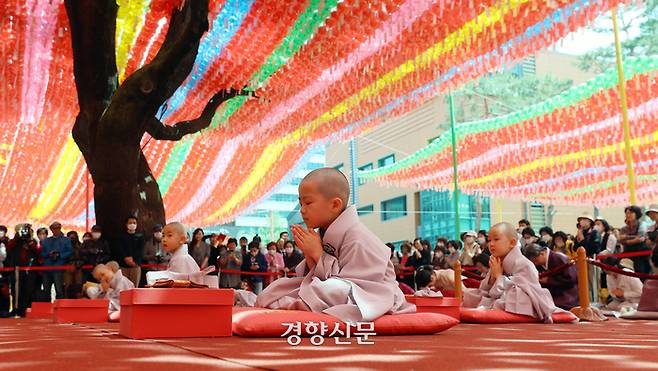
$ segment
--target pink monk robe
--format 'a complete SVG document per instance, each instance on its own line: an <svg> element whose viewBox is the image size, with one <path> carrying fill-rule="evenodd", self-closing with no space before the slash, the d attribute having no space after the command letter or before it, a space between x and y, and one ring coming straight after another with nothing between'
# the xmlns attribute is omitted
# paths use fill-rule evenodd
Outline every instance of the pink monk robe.
<svg viewBox="0 0 658 371"><path fill-rule="evenodd" d="M524 257L518 244L503 258L503 274L493 284L489 284L489 273L482 279L479 289L469 289L464 294L463 307L491 309L498 309L513 313L531 316L548 323L552 322L551 314L558 310L548 290L540 286L537 270L531 261Z"/></svg>
<svg viewBox="0 0 658 371"><path fill-rule="evenodd" d="M385 314L410 313L415 312L415 306L407 302L395 279L395 272L389 258L390 250L359 221L355 206L350 206L331 224L324 234L322 240L324 251L315 267L309 270L304 260L296 268L297 278L282 278L275 281L258 296L255 306L275 309L292 309L326 313L346 322L361 322L372 321Z"/></svg>

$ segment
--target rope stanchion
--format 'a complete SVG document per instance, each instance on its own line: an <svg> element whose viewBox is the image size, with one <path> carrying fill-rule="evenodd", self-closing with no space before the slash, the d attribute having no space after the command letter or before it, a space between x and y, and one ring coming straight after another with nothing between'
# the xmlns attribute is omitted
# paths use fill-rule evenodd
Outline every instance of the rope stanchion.
<svg viewBox="0 0 658 371"><path fill-rule="evenodd" d="M565 270L569 269L570 267L576 263L574 260L570 260L569 262L564 264L560 266L547 271L545 271L539 274L539 278L542 278L551 276L560 273Z"/></svg>
<svg viewBox="0 0 658 371"><path fill-rule="evenodd" d="M609 265L596 261L592 259L588 259L588 263L599 267L607 271L608 271L623 275L637 278L642 279L654 280L658 280L658 275L654 274L650 274L626 271L617 267Z"/></svg>
<svg viewBox="0 0 658 371"><path fill-rule="evenodd" d="M609 257L612 257L620 259L623 258L629 258L636 257L647 256L651 255L652 251L650 248L649 250L645 250L633 252L614 254L607 254L599 255L595 258L598 260L602 260Z"/></svg>
<svg viewBox="0 0 658 371"><path fill-rule="evenodd" d="M463 298L462 285L461 277L462 275L462 269L460 261L456 261L453 266L454 272L454 292L455 298L459 299L461 302Z"/></svg>
<svg viewBox="0 0 658 371"><path fill-rule="evenodd" d="M594 322L604 321L608 319L603 315L599 309L590 306L589 293L587 257L585 248L581 246L577 251L577 257L576 261L578 272L578 282L579 306L571 309L571 312L581 320Z"/></svg>

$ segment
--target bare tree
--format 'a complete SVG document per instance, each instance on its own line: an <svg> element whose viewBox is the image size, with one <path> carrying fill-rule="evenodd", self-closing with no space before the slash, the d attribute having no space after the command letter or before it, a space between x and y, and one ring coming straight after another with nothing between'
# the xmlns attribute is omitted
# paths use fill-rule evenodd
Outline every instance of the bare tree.
<svg viewBox="0 0 658 371"><path fill-rule="evenodd" d="M209 100L200 117L190 121L179 122L172 126L164 125L155 117L159 108L185 80L193 67L201 38L208 29L208 0L184 1L181 9L174 9L164 42L154 59L131 75L119 86L115 56L115 32L118 7L114 0L66 0L66 8L71 29L75 79L80 110L72 131L73 137L83 155L95 185L94 196L97 223L103 227L106 235L113 237L125 229L124 221L130 214L140 218L140 231L150 231L153 224L165 222L165 212L159 188L140 146L143 135L148 132L154 139L176 141L189 134L198 132L208 127L215 112L221 103L238 95L251 95L246 91L223 87Z"/></svg>

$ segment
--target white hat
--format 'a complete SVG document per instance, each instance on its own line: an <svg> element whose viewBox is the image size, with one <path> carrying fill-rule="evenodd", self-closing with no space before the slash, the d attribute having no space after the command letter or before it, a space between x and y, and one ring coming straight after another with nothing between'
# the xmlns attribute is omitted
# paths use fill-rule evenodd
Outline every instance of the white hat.
<svg viewBox="0 0 658 371"><path fill-rule="evenodd" d="M649 213L650 212L654 212L658 213L658 204L651 204L648 208L645 213L647 216Z"/></svg>
<svg viewBox="0 0 658 371"><path fill-rule="evenodd" d="M627 258L624 258L620 260L619 265L629 270L634 271L634 264L632 260Z"/></svg>
<svg viewBox="0 0 658 371"><path fill-rule="evenodd" d="M592 214L588 212L583 212L578 218L578 220L583 219L589 219L593 223L595 220Z"/></svg>
<svg viewBox="0 0 658 371"><path fill-rule="evenodd" d="M470 236L477 238L477 233L474 231L470 230L463 233L461 237L462 241L463 241L465 237Z"/></svg>

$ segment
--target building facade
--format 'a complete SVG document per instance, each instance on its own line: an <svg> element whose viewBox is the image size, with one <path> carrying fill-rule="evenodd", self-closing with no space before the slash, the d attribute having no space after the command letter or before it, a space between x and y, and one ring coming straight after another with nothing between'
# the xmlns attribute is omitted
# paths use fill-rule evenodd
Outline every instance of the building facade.
<svg viewBox="0 0 658 371"><path fill-rule="evenodd" d="M451 192L440 192L410 188L388 187L358 179L356 187L356 205L363 222L384 241L397 243L419 237L433 240L440 235L455 239L455 209ZM333 143L327 146L326 157L327 165L342 170L350 179L352 154L356 160L356 167L361 170L381 167L399 160L422 148L444 131L449 129L449 113L446 97L439 96L403 116L391 120L361 135L354 139L354 153L350 153L350 143ZM515 200L499 199L463 194L459 196L460 231L487 229L493 224L502 221L516 222L521 219L529 219L536 231L543 226L550 226L555 230L562 230L568 233L575 233L576 218L584 211L605 217L614 226L623 226L623 208L604 209L586 208L561 205L545 205ZM578 58L550 51L543 51L510 68L515 73L545 75L572 80L574 84L580 84L593 76L583 72L575 65Z"/></svg>

